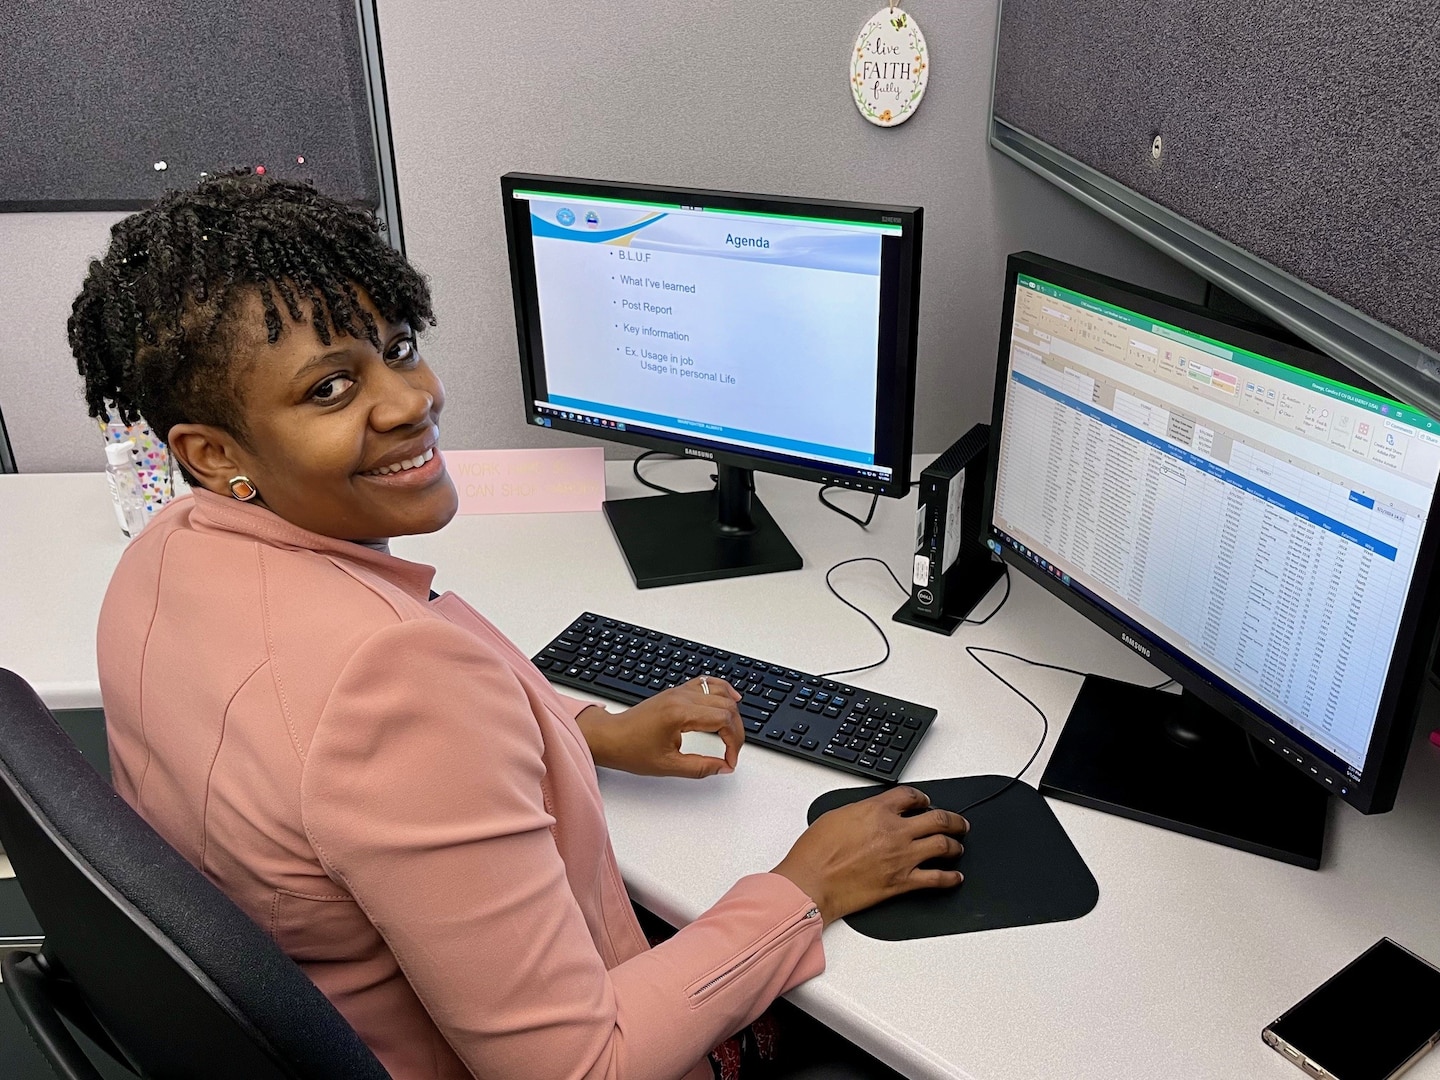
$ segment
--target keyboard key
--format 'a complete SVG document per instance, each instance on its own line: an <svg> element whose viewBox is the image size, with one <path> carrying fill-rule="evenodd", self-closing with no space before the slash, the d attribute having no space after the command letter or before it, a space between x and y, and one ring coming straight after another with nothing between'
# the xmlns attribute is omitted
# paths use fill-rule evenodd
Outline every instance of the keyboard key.
<svg viewBox="0 0 1440 1080"><path fill-rule="evenodd" d="M835 718L839 717L840 709L833 705L831 705L824 708L823 713L828 717Z"/></svg>
<svg viewBox="0 0 1440 1080"><path fill-rule="evenodd" d="M921 720L912 716L906 716L903 722L905 727L913 729L919 729L922 725Z"/></svg>
<svg viewBox="0 0 1440 1080"><path fill-rule="evenodd" d="M837 730L840 734L851 735L855 733L856 729L856 725L852 723L842 723Z"/></svg>
<svg viewBox="0 0 1440 1080"><path fill-rule="evenodd" d="M765 732L765 737L769 739L773 739L777 740L782 738L786 733L784 729L779 727L770 727Z"/></svg>
<svg viewBox="0 0 1440 1080"><path fill-rule="evenodd" d="M602 674L594 680L594 686L598 688L602 687L618 691L623 695L622 700L631 701L635 698L635 689L619 677L613 677Z"/></svg>
<svg viewBox="0 0 1440 1080"><path fill-rule="evenodd" d="M826 756L832 756L847 762L855 762L859 755L853 751L841 746L828 745L822 753Z"/></svg>
<svg viewBox="0 0 1440 1080"><path fill-rule="evenodd" d="M809 731L809 724L802 722L792 723L791 730L802 735Z"/></svg>
<svg viewBox="0 0 1440 1080"><path fill-rule="evenodd" d="M769 721L772 715L772 711L743 702L739 705L738 710L742 718L754 720Z"/></svg>
<svg viewBox="0 0 1440 1080"><path fill-rule="evenodd" d="M910 735L902 732L891 737L890 747L897 751L904 751L909 747L912 739Z"/></svg>
<svg viewBox="0 0 1440 1080"><path fill-rule="evenodd" d="M805 708L807 703L805 698L797 697L789 701L789 706L796 708Z"/></svg>
<svg viewBox="0 0 1440 1080"><path fill-rule="evenodd" d="M817 713L821 712L824 706L821 702L812 699L806 707L807 712Z"/></svg>
<svg viewBox="0 0 1440 1080"><path fill-rule="evenodd" d="M748 720L744 725L746 730L753 733L757 733L761 731L765 725L763 720Z"/></svg>
<svg viewBox="0 0 1440 1080"><path fill-rule="evenodd" d="M866 748L865 752L869 755L877 757L881 756L884 752L885 748L876 743L872 742Z"/></svg>
<svg viewBox="0 0 1440 1080"><path fill-rule="evenodd" d="M830 700L830 694L823 692L816 692L812 695L814 700L823 703L828 703Z"/></svg>
<svg viewBox="0 0 1440 1080"><path fill-rule="evenodd" d="M783 740L786 744L793 745L798 745L800 741L801 737L799 734L789 733L784 736Z"/></svg>
<svg viewBox="0 0 1440 1080"><path fill-rule="evenodd" d="M808 738L803 738L800 744L802 749L813 750L818 747L818 740L812 737L806 737Z"/></svg>
<svg viewBox="0 0 1440 1080"><path fill-rule="evenodd" d="M857 752L864 750L866 745L863 739L856 738L852 738L846 742L846 747Z"/></svg>
<svg viewBox="0 0 1440 1080"><path fill-rule="evenodd" d="M858 763L865 768L874 768L876 765L876 759L869 756L861 756Z"/></svg>
<svg viewBox="0 0 1440 1080"><path fill-rule="evenodd" d="M889 774L893 772L897 764L897 760L894 756L886 755L881 757L876 767L878 771L885 774Z"/></svg>
<svg viewBox="0 0 1440 1080"><path fill-rule="evenodd" d="M777 702L782 702L786 700L787 694L784 690L776 689L771 688L766 690L763 696L767 699Z"/></svg>

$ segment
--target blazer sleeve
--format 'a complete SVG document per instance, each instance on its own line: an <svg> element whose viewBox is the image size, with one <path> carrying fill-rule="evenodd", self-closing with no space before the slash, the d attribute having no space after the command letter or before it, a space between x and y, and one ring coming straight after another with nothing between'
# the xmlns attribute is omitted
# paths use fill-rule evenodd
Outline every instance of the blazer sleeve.
<svg viewBox="0 0 1440 1080"><path fill-rule="evenodd" d="M464 630L441 620L416 620L384 628L357 650L337 681L307 753L302 782L302 810L307 834L329 874L353 896L385 939L430 1015L458 1055L476 1075L641 1080L681 1077L709 1048L753 1019L773 998L824 969L820 919L809 897L782 876L761 873L743 879L712 908L661 946L607 970L569 885L545 801L542 733L513 671Z"/></svg>

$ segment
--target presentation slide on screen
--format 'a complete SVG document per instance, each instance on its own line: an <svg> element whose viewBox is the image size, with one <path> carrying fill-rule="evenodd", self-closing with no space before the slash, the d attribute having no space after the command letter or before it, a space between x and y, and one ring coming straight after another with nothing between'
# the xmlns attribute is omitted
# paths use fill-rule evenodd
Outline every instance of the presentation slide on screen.
<svg viewBox="0 0 1440 1080"><path fill-rule="evenodd" d="M548 402L658 429L855 465L874 464L878 329L882 228L710 211L667 209L553 198L529 200Z"/></svg>

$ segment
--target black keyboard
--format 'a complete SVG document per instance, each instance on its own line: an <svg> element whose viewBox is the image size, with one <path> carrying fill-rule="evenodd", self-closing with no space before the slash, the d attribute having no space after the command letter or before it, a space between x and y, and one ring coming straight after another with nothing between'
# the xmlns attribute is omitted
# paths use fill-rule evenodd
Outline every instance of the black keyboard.
<svg viewBox="0 0 1440 1080"><path fill-rule="evenodd" d="M743 695L739 708L748 741L874 780L896 781L937 714L932 708L879 694L633 624L585 612L533 659L550 681L629 705L701 675L721 676Z"/></svg>

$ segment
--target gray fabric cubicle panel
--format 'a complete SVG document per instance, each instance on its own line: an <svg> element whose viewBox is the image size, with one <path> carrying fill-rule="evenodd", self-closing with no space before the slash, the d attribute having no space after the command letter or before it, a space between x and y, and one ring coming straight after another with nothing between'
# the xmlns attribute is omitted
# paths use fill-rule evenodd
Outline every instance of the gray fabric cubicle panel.
<svg viewBox="0 0 1440 1080"><path fill-rule="evenodd" d="M202 171L263 164L274 175L312 179L322 190L379 206L381 195L356 0L247 0L243 3L178 3L173 0L129 0L123 3L51 0L0 4L0 210L130 209L146 205L167 188L192 184Z"/></svg>
<svg viewBox="0 0 1440 1080"><path fill-rule="evenodd" d="M1041 172L1075 174L1060 186L1085 187L1084 172L1063 159L1072 159L1196 226L1201 246L1218 237L1274 269L1339 301L1333 322L1361 313L1349 328L1360 338L1383 339L1380 350L1433 378L1440 349L1440 88L1435 59L1440 53L1440 11L1431 0L1315 1L1233 0L1004 0L998 33L993 112L997 131L1009 128L1007 153L1030 140ZM1306 337L1352 360L1327 337L1333 327ZM1158 161L1151 149L1156 134L1163 140ZM1314 299L1298 292L1300 307Z"/></svg>

